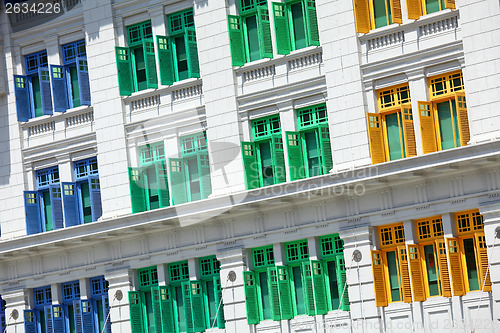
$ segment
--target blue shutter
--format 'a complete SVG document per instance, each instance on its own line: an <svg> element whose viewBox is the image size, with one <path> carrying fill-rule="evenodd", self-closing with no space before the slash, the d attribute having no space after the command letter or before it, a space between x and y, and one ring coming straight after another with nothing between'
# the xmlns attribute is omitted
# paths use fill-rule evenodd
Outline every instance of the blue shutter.
<svg viewBox="0 0 500 333"><path fill-rule="evenodd" d="M42 110L44 115L52 115L53 113L52 99L51 90L50 77L50 73L48 68L39 68L38 71L40 83L40 90L41 96Z"/></svg>
<svg viewBox="0 0 500 333"><path fill-rule="evenodd" d="M33 310L24 310L24 327L25 333L37 333L37 322L35 316L35 311Z"/></svg>
<svg viewBox="0 0 500 333"><path fill-rule="evenodd" d="M89 182L90 196L92 215L92 221L97 221L102 215L102 208L100 188L100 184L99 177L97 176L89 176Z"/></svg>
<svg viewBox="0 0 500 333"><path fill-rule="evenodd" d="M52 315L53 319L53 323L54 333L64 333L65 331L65 318L62 306L60 305L54 305L52 306L53 310Z"/></svg>
<svg viewBox="0 0 500 333"><path fill-rule="evenodd" d="M17 117L18 121L22 121L24 122L28 121L31 117L31 111L30 104L28 87L27 82L27 77L20 75L14 75L15 95L16 104L17 112Z"/></svg>
<svg viewBox="0 0 500 333"><path fill-rule="evenodd" d="M103 295L102 297L103 309L103 317L105 321L105 324L104 333L111 333L111 319L109 315L110 309L109 303L109 299L107 295Z"/></svg>
<svg viewBox="0 0 500 333"><path fill-rule="evenodd" d="M88 64L86 58L76 57L77 70L78 80L80 95L80 101L82 105L91 105L91 99L89 79Z"/></svg>
<svg viewBox="0 0 500 333"><path fill-rule="evenodd" d="M43 232L42 231L40 211L38 192L36 191L24 191L25 212L26 224L27 235L35 234Z"/></svg>
<svg viewBox="0 0 500 333"><path fill-rule="evenodd" d="M50 185L50 195L51 205L53 224L54 229L60 229L64 227L63 218L62 204L61 189L60 184L55 185Z"/></svg>
<svg viewBox="0 0 500 333"><path fill-rule="evenodd" d="M55 333L53 328L54 326L53 325L52 306L50 305L46 305L44 308L45 319L46 333Z"/></svg>
<svg viewBox="0 0 500 333"><path fill-rule="evenodd" d="M65 71L63 66L54 65L50 65L50 82L52 89L52 94L54 107L54 111L65 112L68 108L68 91L67 87Z"/></svg>
<svg viewBox="0 0 500 333"><path fill-rule="evenodd" d="M83 333L94 333L94 318L92 309L92 305L90 300L82 300L81 302L82 314L82 321Z"/></svg>
<svg viewBox="0 0 500 333"><path fill-rule="evenodd" d="M79 300L74 300L73 302L73 306L75 326L75 332L78 333L83 333L82 318L81 305L81 301Z"/></svg>
<svg viewBox="0 0 500 333"><path fill-rule="evenodd" d="M76 183L68 183L62 182L62 195L63 203L64 221L65 227L75 226L81 224L80 217L78 213L78 203L76 193Z"/></svg>

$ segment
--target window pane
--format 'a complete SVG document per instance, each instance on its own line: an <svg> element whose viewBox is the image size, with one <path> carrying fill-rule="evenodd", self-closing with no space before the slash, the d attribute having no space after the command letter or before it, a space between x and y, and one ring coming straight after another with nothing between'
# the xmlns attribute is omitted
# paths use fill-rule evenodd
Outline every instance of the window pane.
<svg viewBox="0 0 500 333"><path fill-rule="evenodd" d="M293 274L294 289L295 295L297 314L299 315L304 314L306 313L305 306L305 302L303 288L302 280L301 267L297 266L292 268Z"/></svg>
<svg viewBox="0 0 500 333"><path fill-rule="evenodd" d="M479 290L479 281L475 255L476 251L474 247L474 240L471 238L465 239L463 241L465 257L467 272L467 276L469 284L469 290Z"/></svg>
<svg viewBox="0 0 500 333"><path fill-rule="evenodd" d="M426 245L424 247L424 251L427 273L428 278L429 296L435 296L440 295L439 284L439 279L436 259L434 245Z"/></svg>
<svg viewBox="0 0 500 333"><path fill-rule="evenodd" d="M398 263L396 253L396 251L386 252L389 277L390 288L391 298L393 302L401 301L400 290L400 283L398 273Z"/></svg>

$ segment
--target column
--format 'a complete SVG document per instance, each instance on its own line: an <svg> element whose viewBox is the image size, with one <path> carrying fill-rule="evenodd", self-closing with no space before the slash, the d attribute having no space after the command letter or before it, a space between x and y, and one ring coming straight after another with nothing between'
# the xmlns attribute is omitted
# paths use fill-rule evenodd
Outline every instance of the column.
<svg viewBox="0 0 500 333"><path fill-rule="evenodd" d="M110 310L111 332L131 332L130 320L129 305L128 292L132 290L133 271L128 269L124 269L122 270L118 270L105 273L105 278L109 285L108 295Z"/></svg>
<svg viewBox="0 0 500 333"><path fill-rule="evenodd" d="M24 309L29 309L28 305L29 304L33 305L34 303L33 294L32 289L19 289L17 290L6 291L2 292L2 298L6 303L5 314L5 318L7 330L6 333L11 333L24 332ZM29 301L27 305L26 299Z"/></svg>

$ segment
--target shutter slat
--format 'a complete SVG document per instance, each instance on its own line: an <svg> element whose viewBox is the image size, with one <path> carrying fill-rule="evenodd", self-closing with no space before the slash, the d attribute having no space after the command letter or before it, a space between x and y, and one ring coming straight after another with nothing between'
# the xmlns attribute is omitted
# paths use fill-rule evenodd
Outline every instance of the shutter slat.
<svg viewBox="0 0 500 333"><path fill-rule="evenodd" d="M390 3L392 18L393 23L402 24L402 18L401 5L400 0L390 0Z"/></svg>
<svg viewBox="0 0 500 333"><path fill-rule="evenodd" d="M185 173L184 168L184 164L182 159L175 158L171 158L169 161L170 174L171 178L172 200L172 204L175 205L184 203L188 201L186 185Z"/></svg>
<svg viewBox="0 0 500 333"><path fill-rule="evenodd" d="M292 181L305 178L305 171L303 154L302 149L301 136L300 132L285 132L286 139L288 158L289 162L290 180Z"/></svg>
<svg viewBox="0 0 500 333"><path fill-rule="evenodd" d="M307 30L309 45L313 45L318 46L320 45L319 36L319 32L317 19L316 4L315 0L305 0L306 10Z"/></svg>
<svg viewBox="0 0 500 333"><path fill-rule="evenodd" d="M75 226L81 224L79 212L79 206L77 198L76 183L70 183L64 182L61 183L62 187L63 209L64 217L64 223L65 227Z"/></svg>
<svg viewBox="0 0 500 333"><path fill-rule="evenodd" d="M240 16L236 16L228 15L228 24L229 34L231 53L232 66L241 66L245 64L245 48L243 40L243 32L241 18Z"/></svg>
<svg viewBox="0 0 500 333"><path fill-rule="evenodd" d="M194 333L193 317L192 304L190 285L190 282L183 282L181 286L182 288L183 297L184 303L184 307L186 326L186 331L189 333Z"/></svg>
<svg viewBox="0 0 500 333"><path fill-rule="evenodd" d="M455 238L446 238L447 245L447 251L450 269L450 273L452 286L453 296L461 296L465 295L465 282L464 280L461 259L462 254L462 250L459 246L459 241Z"/></svg>
<svg viewBox="0 0 500 333"><path fill-rule="evenodd" d="M273 2L273 12L275 29L275 33L277 52L279 54L285 55L291 53L291 44L289 28L286 6L284 3L277 3Z"/></svg>
<svg viewBox="0 0 500 333"><path fill-rule="evenodd" d="M50 82L52 89L52 95L53 99L54 111L61 112L65 112L68 108L68 94L66 76L65 71L63 66L53 65L49 65L50 73Z"/></svg>
<svg viewBox="0 0 500 333"><path fill-rule="evenodd" d="M268 10L266 6L262 6L258 8L258 23L259 32L258 30L259 36L259 49L261 58L272 58L273 54L271 34L270 25L269 14Z"/></svg>
<svg viewBox="0 0 500 333"><path fill-rule="evenodd" d="M322 168L323 174L328 174L333 167L332 153L330 137L329 130L329 124L320 124L318 127L319 134L319 138L321 153L321 158Z"/></svg>
<svg viewBox="0 0 500 333"><path fill-rule="evenodd" d="M134 90L133 80L132 73L132 66L129 48L121 47L115 47L116 58L117 66L117 72L118 76L119 90L120 95L126 96L131 94Z"/></svg>
<svg viewBox="0 0 500 333"><path fill-rule="evenodd" d="M200 153L198 156L200 169L201 179L201 198L204 199L208 198L212 191L210 168L209 157L208 153Z"/></svg>
<svg viewBox="0 0 500 333"><path fill-rule="evenodd" d="M169 37L161 36L157 36L158 53L158 57L160 74L160 81L162 85L171 85L175 81L174 66L173 56L172 49L172 45L171 41Z"/></svg>
<svg viewBox="0 0 500 333"><path fill-rule="evenodd" d="M105 326L104 333L111 333L111 319L109 315L110 310L109 299L107 295L102 295L103 311L103 317L105 321Z"/></svg>
<svg viewBox="0 0 500 333"><path fill-rule="evenodd" d="M152 38L147 38L142 41L143 45L144 57L145 64L146 74L147 87L155 89L158 88L158 82L156 64L155 50L154 46L154 42Z"/></svg>
<svg viewBox="0 0 500 333"><path fill-rule="evenodd" d="M258 164L257 159L256 147L255 143L251 142L245 142L241 141L242 158L243 162L246 185L247 190L254 189L260 187L259 172Z"/></svg>
<svg viewBox="0 0 500 333"><path fill-rule="evenodd" d="M136 291L129 291L129 305L130 317L131 333L144 333L142 314L142 304L140 292Z"/></svg>
<svg viewBox="0 0 500 333"><path fill-rule="evenodd" d="M160 297L160 290L159 286L155 286L151 288L152 300L153 313L154 323L155 332L162 332L162 315Z"/></svg>
<svg viewBox="0 0 500 333"><path fill-rule="evenodd" d="M306 314L310 316L315 316L314 291L312 277L310 262L309 261L305 261L301 263L301 273L302 277L303 291L305 303Z"/></svg>
<svg viewBox="0 0 500 333"><path fill-rule="evenodd" d="M450 9L456 9L455 2L455 0L444 0L445 2L445 8Z"/></svg>
<svg viewBox="0 0 500 333"><path fill-rule="evenodd" d="M172 291L173 289L168 286L160 286L160 294L161 298L160 300L162 323L162 333L176 333L175 326L175 321L173 303L173 296Z"/></svg>
<svg viewBox="0 0 500 333"><path fill-rule="evenodd" d="M27 235L37 234L42 232L42 228L40 210L40 199L37 191L24 191L25 214Z"/></svg>
<svg viewBox="0 0 500 333"><path fill-rule="evenodd" d="M52 306L50 305L46 305L45 307L44 305L45 323L46 329L46 333L56 333L58 332L54 332L53 317Z"/></svg>
<svg viewBox="0 0 500 333"><path fill-rule="evenodd" d="M221 304L222 298L223 300L223 295L220 277L218 276L214 276L213 278L214 290L216 309L218 308L217 321L217 327L224 330L225 326L224 310L223 301ZM212 325L212 323L210 323L210 328Z"/></svg>
<svg viewBox="0 0 500 333"><path fill-rule="evenodd" d="M82 311L82 329L83 327L82 333L94 333L94 315L92 307L96 304L90 300L83 300L81 301Z"/></svg>
<svg viewBox="0 0 500 333"><path fill-rule="evenodd" d="M368 33L370 30L370 21L369 0L354 0L354 9L356 28L357 33Z"/></svg>
<svg viewBox="0 0 500 333"><path fill-rule="evenodd" d="M129 183L131 195L132 207L132 213L142 212L146 210L146 205L144 189L144 183L143 174L141 168L137 168L129 167Z"/></svg>
<svg viewBox="0 0 500 333"><path fill-rule="evenodd" d="M74 320L75 330L76 333L83 333L83 325L81 307L81 300L74 300L73 303Z"/></svg>
<svg viewBox="0 0 500 333"><path fill-rule="evenodd" d="M480 279L479 284L481 289L485 292L492 292L492 285L490 275L488 268L488 256L485 238L484 233L475 233L474 238L475 245L478 261L478 273L479 271L478 278ZM484 289L482 288L484 283ZM486 281L484 280L486 276Z"/></svg>
<svg viewBox="0 0 500 333"><path fill-rule="evenodd" d="M52 216L54 229L60 229L64 227L63 214L62 201L61 188L60 183L56 185L50 185L49 188L50 195L51 205Z"/></svg>
<svg viewBox="0 0 500 333"><path fill-rule="evenodd" d="M455 101L457 110L460 138L461 146L465 146L470 140L470 131L468 117L466 99L465 94L462 90L462 92L455 92Z"/></svg>
<svg viewBox="0 0 500 333"><path fill-rule="evenodd" d="M17 117L18 121L27 122L31 117L31 113L29 93L28 88L27 77L20 75L14 75L14 82L15 88L14 86L16 105L17 113Z"/></svg>
<svg viewBox="0 0 500 333"><path fill-rule="evenodd" d="M61 305L54 305L52 306L53 310L52 316L53 320L53 325L54 333L64 332L65 330L65 318L63 308ZM57 317L56 315L57 312Z"/></svg>
<svg viewBox="0 0 500 333"><path fill-rule="evenodd" d="M384 307L388 305L388 302L386 286L386 282L385 278L386 276L383 263L382 256L383 255L381 251L377 251L371 250L371 256L373 275L373 279L375 299L376 306L380 307Z"/></svg>
<svg viewBox="0 0 500 333"><path fill-rule="evenodd" d="M382 116L380 114L372 113L367 113L368 137L369 135L370 149L372 164L382 163L386 161L384 139L383 130L383 125L381 120Z"/></svg>
<svg viewBox="0 0 500 333"><path fill-rule="evenodd" d="M420 249L418 245L407 244L407 251L410 270L412 286L413 296L414 301L425 301L426 297L424 286L424 281L422 267L422 262L421 253Z"/></svg>
<svg viewBox="0 0 500 333"><path fill-rule="evenodd" d="M327 296L326 291L326 284L325 267L323 262L318 260L311 260L310 264L311 264L312 279L313 285L315 306L316 314L321 315L327 314L328 310Z"/></svg>
<svg viewBox="0 0 500 333"><path fill-rule="evenodd" d="M37 333L37 323L34 310L24 310L24 329L25 333ZM29 321L26 319L29 318Z"/></svg>
<svg viewBox="0 0 500 333"><path fill-rule="evenodd" d="M276 267L268 267L267 270L268 285L270 302L271 308L271 316L272 320L277 321L281 320L280 298L277 275Z"/></svg>
<svg viewBox="0 0 500 333"><path fill-rule="evenodd" d="M440 282L441 280L442 296L445 297L452 297L450 279L449 273L447 257L446 252L446 243L444 239L436 239L435 244L436 242L437 255L438 259Z"/></svg>
<svg viewBox="0 0 500 333"><path fill-rule="evenodd" d="M408 18L411 19L415 20L422 16L422 4L421 0L406 0L407 8Z"/></svg>
<svg viewBox="0 0 500 333"><path fill-rule="evenodd" d="M49 68L44 68L40 67L38 70L39 77L42 109L44 115L53 115L52 95L51 90L50 75Z"/></svg>
<svg viewBox="0 0 500 333"><path fill-rule="evenodd" d="M89 176L89 186L91 206L92 221L97 221L102 215L102 204L101 200L100 181L98 176Z"/></svg>
<svg viewBox="0 0 500 333"><path fill-rule="evenodd" d="M350 307L348 291L348 287L346 284L347 280L345 262L343 254L336 256L335 261L338 288L339 294L339 298L341 298L341 309L344 311L349 311ZM342 296L343 293L343 298Z"/></svg>
<svg viewBox="0 0 500 333"><path fill-rule="evenodd" d="M418 111L420 123L422 144L424 154L437 151L436 131L435 130L434 116L431 102L426 102L418 101Z"/></svg>
<svg viewBox="0 0 500 333"><path fill-rule="evenodd" d="M256 274L251 271L244 271L243 274L244 285L245 299L246 310L247 316L247 323L250 325L255 325L260 322L259 309L257 291Z"/></svg>
<svg viewBox="0 0 500 333"><path fill-rule="evenodd" d="M206 326L205 313L204 298L204 294L202 290L201 281L190 281L192 310L194 332L201 332L205 330Z"/></svg>
<svg viewBox="0 0 500 333"><path fill-rule="evenodd" d="M82 105L91 105L90 79L89 78L88 63L86 58L77 57L76 59L77 71L78 81L80 96L80 101Z"/></svg>
<svg viewBox="0 0 500 333"><path fill-rule="evenodd" d="M292 293L290 283L290 274L286 266L276 266L277 271L278 285L280 303L280 307L281 319L291 319L294 317L292 301Z"/></svg>
<svg viewBox="0 0 500 333"><path fill-rule="evenodd" d="M405 246L401 246L397 248L399 258L399 269L401 280L401 286L403 297L403 301L406 303L412 303L411 284L408 263L408 259Z"/></svg>
<svg viewBox="0 0 500 333"><path fill-rule="evenodd" d="M274 135L271 139L272 165L273 163L273 176L275 184L286 182L285 161L284 156L283 141L280 133L279 135Z"/></svg>
<svg viewBox="0 0 500 333"><path fill-rule="evenodd" d="M414 125L412 111L411 106L403 106L401 109L401 114L403 121L404 140L406 152L406 157L411 157L417 155L417 149L416 145Z"/></svg>
<svg viewBox="0 0 500 333"><path fill-rule="evenodd" d="M168 174L166 164L166 160L164 159L159 161L155 164L159 194L160 207L166 207L170 206L170 196L168 182Z"/></svg>
<svg viewBox="0 0 500 333"><path fill-rule="evenodd" d="M199 62L197 44L195 29L193 28L187 28L185 34L186 41L185 43L187 50L186 50L188 62L188 70L190 78L199 78L200 76Z"/></svg>

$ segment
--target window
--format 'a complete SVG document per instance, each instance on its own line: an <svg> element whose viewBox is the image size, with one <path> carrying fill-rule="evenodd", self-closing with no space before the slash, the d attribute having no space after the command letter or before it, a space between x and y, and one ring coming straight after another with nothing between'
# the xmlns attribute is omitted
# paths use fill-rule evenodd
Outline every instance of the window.
<svg viewBox="0 0 500 333"><path fill-rule="evenodd" d="M389 25L395 23L402 24L402 17L400 0L354 0L354 9L356 25L356 29L358 33L368 33L370 30Z"/></svg>
<svg viewBox="0 0 500 333"><path fill-rule="evenodd" d="M104 280L104 276L100 276L96 277L90 278L91 306L91 310L86 312L92 312L93 317L98 319L93 322L94 330L92 331L96 333L105 332L111 332L111 325L110 318L108 318L110 307L109 308L108 288L108 281ZM82 305L82 312L84 309Z"/></svg>
<svg viewBox="0 0 500 333"><path fill-rule="evenodd" d="M252 130L254 142L242 142L242 153L245 172L247 190L284 182L286 182L283 143L280 125L279 115L256 119L252 121Z"/></svg>
<svg viewBox="0 0 500 333"><path fill-rule="evenodd" d="M410 93L408 84L401 85L379 90L377 93L378 97L378 107L379 113L368 113L367 116L370 145L370 150L373 164L399 159L412 156L416 156L416 144L412 110L410 102Z"/></svg>
<svg viewBox="0 0 500 333"><path fill-rule="evenodd" d="M160 305L160 294L158 284L158 274L156 265L137 270L138 278L138 291L130 291L129 294L130 320L132 332L152 332L161 331L162 312L159 311Z"/></svg>
<svg viewBox="0 0 500 333"><path fill-rule="evenodd" d="M228 23L232 61L232 66L241 66L246 63L265 58L272 58L273 54L270 27L269 14L267 0L239 0L239 16L228 15Z"/></svg>
<svg viewBox="0 0 500 333"><path fill-rule="evenodd" d="M446 9L455 9L455 1L443 0L407 0L408 18L411 19L418 19L420 16L440 11Z"/></svg>
<svg viewBox="0 0 500 333"><path fill-rule="evenodd" d="M77 332L77 326L82 324L82 317L80 294L80 290L79 281L74 281L70 282L62 283L61 286L63 299L63 303L59 311L64 311L67 317L65 325L69 330L69 332ZM55 318L58 312L54 312L54 316ZM79 331L83 328L78 328Z"/></svg>
<svg viewBox="0 0 500 333"><path fill-rule="evenodd" d="M326 106L325 104L320 104L315 106L304 108L297 110L299 128L299 132L286 132L286 137L290 174L291 181L325 174L328 174L333 165Z"/></svg>
<svg viewBox="0 0 500 333"><path fill-rule="evenodd" d="M462 72L455 72L444 75L429 78L429 94L431 98L431 102L418 102L418 106L421 128L421 133L423 145L423 152L426 153L458 147L466 145L470 140L470 135L467 111L467 106L463 83Z"/></svg>
<svg viewBox="0 0 500 333"><path fill-rule="evenodd" d="M225 322L223 312L223 307L219 306L222 296L222 290L220 278L220 263L215 256L210 256L208 257L199 258L199 262L201 279L201 290L203 299L205 324L200 323L200 328L204 328L201 331L212 328L213 324L215 323L214 327L225 328Z"/></svg>
<svg viewBox="0 0 500 333"><path fill-rule="evenodd" d="M181 137L180 154L182 158L170 158L169 160L172 194L172 200L174 205L208 198L212 191L210 175L210 165L207 146L206 133L203 132L192 135Z"/></svg>
<svg viewBox="0 0 500 333"><path fill-rule="evenodd" d="M64 323L60 317L54 318L53 315L53 308L56 307L57 314L60 315L61 311L60 306L56 305L52 306L52 300L51 285L33 289L34 299L34 308L29 310L24 310L24 318L25 332L37 332L41 333L52 332L56 324L59 329ZM59 331L64 333L64 326L63 329Z"/></svg>
<svg viewBox="0 0 500 333"><path fill-rule="evenodd" d="M58 90L54 86L54 100L68 100L69 104L65 105L60 104L62 108L66 106L71 108L83 105L90 105L90 91L88 65L86 58L86 53L85 40L81 40L75 42L69 43L62 46L63 60L63 66L55 66L52 70L53 77L57 73L63 79Z"/></svg>

